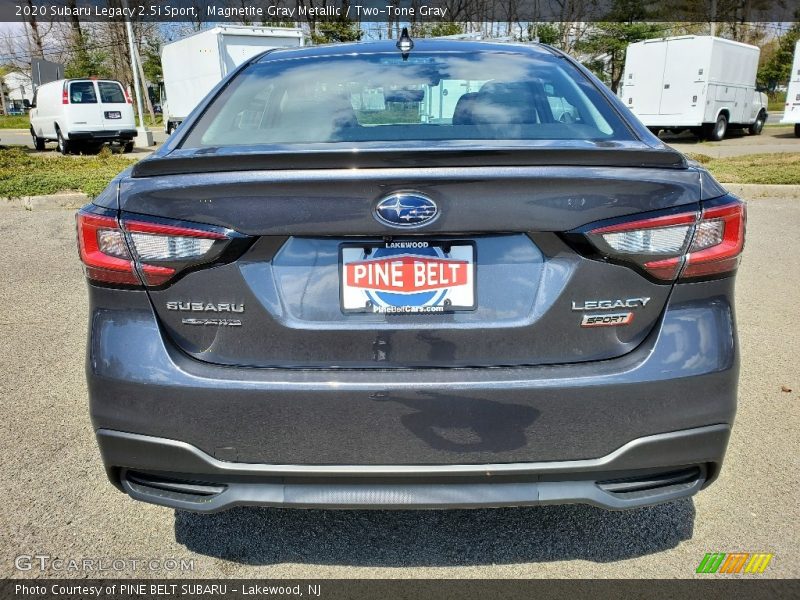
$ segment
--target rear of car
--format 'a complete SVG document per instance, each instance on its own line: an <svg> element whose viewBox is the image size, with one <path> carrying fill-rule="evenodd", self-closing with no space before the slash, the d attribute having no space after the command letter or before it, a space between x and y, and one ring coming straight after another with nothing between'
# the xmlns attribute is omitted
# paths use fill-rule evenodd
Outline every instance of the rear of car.
<svg viewBox="0 0 800 600"><path fill-rule="evenodd" d="M89 283L91 310L87 368L92 416L106 469L112 482L136 499L189 510L214 511L237 505L316 507L462 507L584 502L616 510L689 496L717 478L735 413L738 362L733 306L733 282L744 240L744 206L701 169L658 141L588 72L565 55L540 47L421 40L410 53L387 43L274 51L252 60L218 86L161 150L119 176L103 194L78 213L79 248Z"/></svg>
<svg viewBox="0 0 800 600"><path fill-rule="evenodd" d="M56 141L60 152L64 154L79 151L97 151L105 143L121 143L125 151L130 152L133 147L133 138L137 136L132 103L121 83L111 80L83 79L72 79L47 84L48 88L45 94L40 88L37 93L35 112L31 112L31 130L35 149L42 150L46 141ZM60 88L60 94L53 92Z"/></svg>

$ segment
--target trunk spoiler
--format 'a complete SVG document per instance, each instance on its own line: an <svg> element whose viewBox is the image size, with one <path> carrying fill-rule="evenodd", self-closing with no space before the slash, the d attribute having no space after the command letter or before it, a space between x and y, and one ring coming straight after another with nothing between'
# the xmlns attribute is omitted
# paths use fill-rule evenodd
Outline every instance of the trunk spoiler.
<svg viewBox="0 0 800 600"><path fill-rule="evenodd" d="M372 150L230 152L212 148L196 150L178 150L163 156L154 155L137 163L133 168L132 177L138 178L171 175L216 172L269 170L348 169L362 168L481 167L568 166L605 167L643 167L673 169L687 169L687 162L682 154L666 147L615 147L576 148L552 147L530 148L425 149Z"/></svg>

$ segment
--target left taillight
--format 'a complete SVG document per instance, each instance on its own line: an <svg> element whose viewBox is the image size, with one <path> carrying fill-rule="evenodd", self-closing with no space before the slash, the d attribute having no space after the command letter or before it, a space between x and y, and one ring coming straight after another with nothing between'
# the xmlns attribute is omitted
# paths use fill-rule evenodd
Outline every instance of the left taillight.
<svg viewBox="0 0 800 600"><path fill-rule="evenodd" d="M119 220L111 211L99 211L93 208L83 208L76 215L79 252L88 279L98 283L119 285L157 287L165 285L187 270L202 265L217 264L233 258L228 251L233 245L243 249L243 243L249 238L219 227L179 223L167 220L135 218L123 215Z"/></svg>
<svg viewBox="0 0 800 600"><path fill-rule="evenodd" d="M604 259L633 266L658 281L690 280L700 278L721 276L735 271L738 266L744 243L746 215L745 204L738 199L728 197L706 203L697 209L622 220L607 225L591 226L582 230L579 235L589 242L594 252Z"/></svg>

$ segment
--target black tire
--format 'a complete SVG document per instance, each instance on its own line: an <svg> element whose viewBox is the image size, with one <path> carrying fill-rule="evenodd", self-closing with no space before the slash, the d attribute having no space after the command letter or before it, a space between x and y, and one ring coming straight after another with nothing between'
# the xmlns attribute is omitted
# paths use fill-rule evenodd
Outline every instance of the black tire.
<svg viewBox="0 0 800 600"><path fill-rule="evenodd" d="M57 149L62 155L66 155L70 153L72 149L72 144L67 140L63 136L60 129L56 129L57 137Z"/></svg>
<svg viewBox="0 0 800 600"><path fill-rule="evenodd" d="M31 130L32 139L34 148L37 151L45 151L45 139L39 137Z"/></svg>
<svg viewBox="0 0 800 600"><path fill-rule="evenodd" d="M708 129L705 136L708 139L712 141L720 141L724 138L728 128L728 120L725 114L720 114L715 124L711 125Z"/></svg>
<svg viewBox="0 0 800 600"><path fill-rule="evenodd" d="M172 123L168 121L166 127L166 132L167 136L171 135L171 134L173 131L173 127Z"/></svg>
<svg viewBox="0 0 800 600"><path fill-rule="evenodd" d="M134 148L134 142L132 141L128 141L123 144L122 148L122 152L127 154L132 152Z"/></svg>
<svg viewBox="0 0 800 600"><path fill-rule="evenodd" d="M657 138L661 130L660 128L652 127L648 127L649 131L654 135L655 135Z"/></svg>
<svg viewBox="0 0 800 600"><path fill-rule="evenodd" d="M748 131L750 135L759 135L762 133L763 129L766 119L766 115L762 110L758 115L756 119L753 124L748 127Z"/></svg>
<svg viewBox="0 0 800 600"><path fill-rule="evenodd" d="M795 124L794 129L794 133L796 137L800 137L800 124Z"/></svg>

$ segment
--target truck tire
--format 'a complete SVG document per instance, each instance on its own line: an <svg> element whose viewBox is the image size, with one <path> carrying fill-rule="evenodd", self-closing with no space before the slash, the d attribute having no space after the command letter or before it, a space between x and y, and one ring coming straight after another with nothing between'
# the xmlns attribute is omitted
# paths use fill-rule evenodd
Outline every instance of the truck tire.
<svg viewBox="0 0 800 600"><path fill-rule="evenodd" d="M122 152L127 154L132 152L134 148L134 142L132 141L128 141L123 144L122 148Z"/></svg>
<svg viewBox="0 0 800 600"><path fill-rule="evenodd" d="M755 121L748 127L748 131L750 135L759 135L762 133L763 129L766 119L766 115L762 110L758 115Z"/></svg>
<svg viewBox="0 0 800 600"><path fill-rule="evenodd" d="M34 149L37 151L45 151L45 139L40 137L36 136L35 132L31 129L31 133Z"/></svg>
<svg viewBox="0 0 800 600"><path fill-rule="evenodd" d="M658 137L659 134L661 130L661 128L653 127L648 127L648 129L651 133L657 137Z"/></svg>
<svg viewBox="0 0 800 600"><path fill-rule="evenodd" d="M795 124L794 129L794 133L796 137L800 137L800 124Z"/></svg>
<svg viewBox="0 0 800 600"><path fill-rule="evenodd" d="M57 149L62 155L66 155L70 153L72 149L70 142L64 138L59 128L56 130L57 136Z"/></svg>
<svg viewBox="0 0 800 600"><path fill-rule="evenodd" d="M708 126L704 136L709 140L714 141L721 141L725 136L728 126L728 119L724 114L720 114L715 124Z"/></svg>

